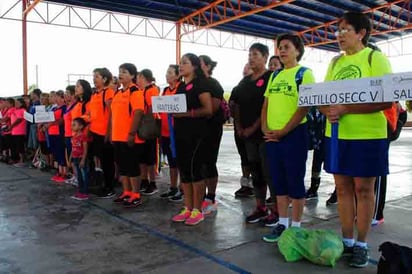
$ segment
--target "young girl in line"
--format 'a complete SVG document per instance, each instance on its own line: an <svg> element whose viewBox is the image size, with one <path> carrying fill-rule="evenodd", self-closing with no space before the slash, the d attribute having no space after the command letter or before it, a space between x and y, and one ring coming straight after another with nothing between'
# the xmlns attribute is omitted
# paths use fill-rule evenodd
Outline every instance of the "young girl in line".
<svg viewBox="0 0 412 274"><path fill-rule="evenodd" d="M89 200L88 191L89 179L88 170L86 162L87 155L88 145L87 135L84 129L86 127L86 123L84 119L78 117L73 120L72 125L72 136L71 140L72 144L71 161L76 172L77 179L78 183L78 190L72 198L76 200Z"/></svg>

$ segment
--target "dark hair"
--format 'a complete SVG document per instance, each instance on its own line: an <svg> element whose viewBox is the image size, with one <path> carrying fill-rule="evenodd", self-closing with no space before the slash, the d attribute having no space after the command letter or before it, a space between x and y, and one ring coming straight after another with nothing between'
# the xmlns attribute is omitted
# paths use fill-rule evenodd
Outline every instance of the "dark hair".
<svg viewBox="0 0 412 274"><path fill-rule="evenodd" d="M39 99L42 92L40 89L37 88L35 89L30 93L32 93L39 97Z"/></svg>
<svg viewBox="0 0 412 274"><path fill-rule="evenodd" d="M88 124L87 123L83 118L79 117L78 117L74 119L73 118L73 122L79 123L79 126L80 124L83 128L84 127Z"/></svg>
<svg viewBox="0 0 412 274"><path fill-rule="evenodd" d="M182 58L185 57L191 62L192 66L196 67L194 72L196 77L205 77L205 76L201 68L200 59L198 56L192 53L187 53L183 55Z"/></svg>
<svg viewBox="0 0 412 274"><path fill-rule="evenodd" d="M369 18L368 15L358 12L346 12L339 21L339 25L342 21L345 21L350 25L354 27L356 33L358 33L363 29L365 29L366 33L362 40L363 46L367 46L371 31L371 23Z"/></svg>
<svg viewBox="0 0 412 274"><path fill-rule="evenodd" d="M373 50L381 52L381 50L376 44L369 42L368 41L367 47L371 48Z"/></svg>
<svg viewBox="0 0 412 274"><path fill-rule="evenodd" d="M82 113L83 115L86 111L86 105L90 100L92 94L92 90L91 86L89 82L83 79L79 79L77 82L82 86L83 90L83 94L82 101L80 101L80 98L78 98L79 102L83 103L82 104Z"/></svg>
<svg viewBox="0 0 412 274"><path fill-rule="evenodd" d="M149 69L145 69L141 70L138 74L139 76L143 76L148 82L155 82L155 77L154 79L153 74L151 70Z"/></svg>
<svg viewBox="0 0 412 274"><path fill-rule="evenodd" d="M66 92L67 90L70 94L71 95L75 95L75 86L73 85L68 85L66 88Z"/></svg>
<svg viewBox="0 0 412 274"><path fill-rule="evenodd" d="M63 90L59 90L56 92L56 96L61 97L59 98L64 98L64 91Z"/></svg>
<svg viewBox="0 0 412 274"><path fill-rule="evenodd" d="M15 104L15 100L12 98L7 98L6 101L12 105L14 108Z"/></svg>
<svg viewBox="0 0 412 274"><path fill-rule="evenodd" d="M171 67L174 71L176 75L179 75L179 66L174 64L170 64L169 67L170 69Z"/></svg>
<svg viewBox="0 0 412 274"><path fill-rule="evenodd" d="M30 99L30 96L25 94L24 95L23 93L22 98L26 98Z"/></svg>
<svg viewBox="0 0 412 274"><path fill-rule="evenodd" d="M273 59L277 59L281 65L282 68L284 68L284 65L281 61L279 56L275 55L273 56L271 56L269 60L269 64Z"/></svg>
<svg viewBox="0 0 412 274"><path fill-rule="evenodd" d="M261 43L255 43L250 46L249 51L253 50L257 50L258 51L264 56L269 56L269 48L265 45Z"/></svg>
<svg viewBox="0 0 412 274"><path fill-rule="evenodd" d="M21 108L26 109L26 104L25 106L24 98L20 97L22 98L17 98L16 101L17 101L21 104Z"/></svg>
<svg viewBox="0 0 412 274"><path fill-rule="evenodd" d="M276 42L277 40L277 47L279 48L281 41L285 40L289 40L295 47L299 52L299 54L297 57L297 61L299 62L303 56L304 54L304 45L302 40L298 35L292 34L283 34L279 36L278 35Z"/></svg>
<svg viewBox="0 0 412 274"><path fill-rule="evenodd" d="M199 58L202 59L205 65L210 66L210 68L208 72L211 76L212 74L212 73L217 64L217 62L212 60L209 56L205 55L200 55Z"/></svg>
<svg viewBox="0 0 412 274"><path fill-rule="evenodd" d="M135 65L131 63L125 63L121 65L120 64L119 69L123 69L128 71L129 73L130 74L135 76L132 78L132 82L136 84L137 77L138 71L137 73L137 69Z"/></svg>
<svg viewBox="0 0 412 274"><path fill-rule="evenodd" d="M107 86L111 83L113 76L111 72L106 68L105 67L103 68L98 68L94 69L93 73L97 73L98 74L107 80L104 81L104 85Z"/></svg>

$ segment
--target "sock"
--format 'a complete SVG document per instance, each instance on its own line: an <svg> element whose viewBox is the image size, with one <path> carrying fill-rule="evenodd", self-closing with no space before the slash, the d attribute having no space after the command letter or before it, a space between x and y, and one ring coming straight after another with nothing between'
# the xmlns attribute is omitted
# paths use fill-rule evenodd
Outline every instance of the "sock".
<svg viewBox="0 0 412 274"><path fill-rule="evenodd" d="M279 220L279 224L284 225L286 229L287 228L289 227L289 219L288 217L284 218L285 217L280 217Z"/></svg>
<svg viewBox="0 0 412 274"><path fill-rule="evenodd" d="M217 195L208 193L206 196L206 199L208 199L212 201L212 203L215 203L215 196Z"/></svg>
<svg viewBox="0 0 412 274"><path fill-rule="evenodd" d="M292 221L291 227L301 227L301 222L300 221L298 222Z"/></svg>
<svg viewBox="0 0 412 274"><path fill-rule="evenodd" d="M355 243L355 241L352 237L351 239L347 238L343 238L342 240L345 246L349 247L353 247Z"/></svg>
<svg viewBox="0 0 412 274"><path fill-rule="evenodd" d="M100 168L96 167L95 170L97 172L102 172L104 171Z"/></svg>
<svg viewBox="0 0 412 274"><path fill-rule="evenodd" d="M363 248L367 248L367 243L365 242L356 241L355 245L360 247Z"/></svg>

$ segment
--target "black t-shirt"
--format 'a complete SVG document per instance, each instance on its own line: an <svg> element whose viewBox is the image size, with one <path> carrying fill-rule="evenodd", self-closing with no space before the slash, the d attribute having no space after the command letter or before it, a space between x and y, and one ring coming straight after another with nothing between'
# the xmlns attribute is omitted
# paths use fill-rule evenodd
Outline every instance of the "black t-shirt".
<svg viewBox="0 0 412 274"><path fill-rule="evenodd" d="M239 108L239 113L240 125L245 128L252 126L261 115L261 110L263 105L264 99L264 95L266 88L268 82L272 72L268 71L261 76L255 80L251 80L251 76L247 76L243 78L240 82L233 90L231 95L230 100L237 104ZM248 139L258 139L262 137L262 134L260 128Z"/></svg>
<svg viewBox="0 0 412 274"><path fill-rule="evenodd" d="M219 82L215 79L211 77L207 79L209 87L208 90L211 93L212 99L215 98L221 100L223 100L224 91L222 87ZM219 106L218 110L214 114L209 120L209 125L214 126L222 126L224 118L223 109Z"/></svg>
<svg viewBox="0 0 412 274"><path fill-rule="evenodd" d="M193 117L185 117L183 118L174 118L174 124L176 138L196 138L205 137L207 133L207 118L201 117L191 118ZM202 106L199 97L202 93L209 92L209 87L207 79L200 78L195 78L189 83L181 83L178 88L176 94L186 94L187 110L189 112L193 109L197 109Z"/></svg>

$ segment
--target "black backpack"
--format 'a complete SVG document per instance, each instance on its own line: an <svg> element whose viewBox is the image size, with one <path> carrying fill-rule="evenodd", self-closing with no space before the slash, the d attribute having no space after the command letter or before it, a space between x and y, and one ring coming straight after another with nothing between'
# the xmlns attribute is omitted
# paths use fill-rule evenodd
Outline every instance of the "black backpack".
<svg viewBox="0 0 412 274"><path fill-rule="evenodd" d="M381 256L378 263L378 269L377 274L412 274L412 249L408 247L399 245L391 242L385 242L379 246L379 251L381 252Z"/></svg>

